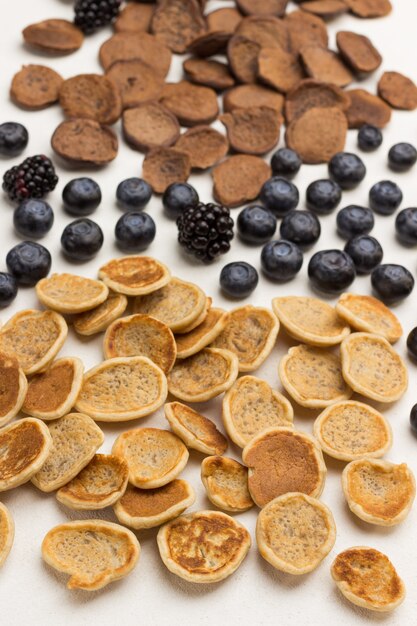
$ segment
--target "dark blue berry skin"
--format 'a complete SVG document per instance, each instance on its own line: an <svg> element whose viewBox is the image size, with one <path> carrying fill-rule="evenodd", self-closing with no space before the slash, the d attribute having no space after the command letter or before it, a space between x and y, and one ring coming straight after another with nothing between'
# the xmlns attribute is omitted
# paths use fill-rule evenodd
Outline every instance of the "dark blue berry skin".
<svg viewBox="0 0 417 626"><path fill-rule="evenodd" d="M360 158L356 154L345 152L339 152L334 155L329 162L328 166L330 177L339 184L341 188L345 190L352 189L358 185L364 178L366 174L366 167Z"/></svg>
<svg viewBox="0 0 417 626"><path fill-rule="evenodd" d="M61 237L61 243L62 249L66 257L74 261L83 262L90 260L96 255L103 245L104 238L103 233L99 225L93 221L87 218L82 218L72 222L65 227Z"/></svg>
<svg viewBox="0 0 417 626"><path fill-rule="evenodd" d="M284 178L276 176L273 176L263 184L260 194L260 202L275 215L278 217L282 217L297 207L299 200L299 193L297 187L292 183Z"/></svg>
<svg viewBox="0 0 417 626"><path fill-rule="evenodd" d="M306 192L306 202L309 209L319 214L329 214L338 206L341 200L342 194L340 186L335 182L329 179L322 179L314 181L308 185Z"/></svg>
<svg viewBox="0 0 417 626"><path fill-rule="evenodd" d="M410 168L414 166L417 160L417 150L412 144L403 142L393 145L390 149L388 155L388 162L391 169L400 172L409 170Z"/></svg>
<svg viewBox="0 0 417 626"><path fill-rule="evenodd" d="M395 226L398 239L403 245L410 246L417 245L417 208L407 208L400 211L396 217Z"/></svg>
<svg viewBox="0 0 417 626"><path fill-rule="evenodd" d="M387 303L394 303L403 299L410 295L414 287L414 279L411 273L403 266L395 264L384 264L379 266L371 273L371 280L372 286L378 298Z"/></svg>
<svg viewBox="0 0 417 626"><path fill-rule="evenodd" d="M383 250L379 242L375 238L368 235L359 235L349 240L344 249L354 262L356 270L358 274L368 274L373 270L381 263L383 256Z"/></svg>
<svg viewBox="0 0 417 626"><path fill-rule="evenodd" d="M368 152L374 151L379 148L383 140L383 136L381 130L373 125L365 124L359 129L358 134L358 144L359 148L363 151Z"/></svg>
<svg viewBox="0 0 417 626"><path fill-rule="evenodd" d="M155 223L150 214L138 212L127 212L118 221L115 228L115 237L119 248L124 251L129 252L138 252L146 249L151 244L155 237L156 233L156 228Z"/></svg>
<svg viewBox="0 0 417 626"><path fill-rule="evenodd" d="M0 272L0 308L4 308L8 306L13 302L16 297L18 289L17 281L13 275L9 273L5 272Z"/></svg>
<svg viewBox="0 0 417 626"><path fill-rule="evenodd" d="M398 185L392 181L386 180L382 180L371 187L369 194L369 203L371 208L377 213L383 215L390 215L395 212L402 202L403 196L402 192Z"/></svg>
<svg viewBox="0 0 417 626"><path fill-rule="evenodd" d="M119 206L123 209L129 211L138 211L143 209L149 202L152 196L152 188L144 179L133 177L120 182L116 191L116 198Z"/></svg>
<svg viewBox="0 0 417 626"><path fill-rule="evenodd" d="M43 245L30 241L24 241L13 247L8 253L6 257L6 264L9 271L14 277L19 285L29 286L33 286L41 279L47 276L50 270L52 261L49 251Z"/></svg>
<svg viewBox="0 0 417 626"><path fill-rule="evenodd" d="M233 262L226 265L222 268L220 275L220 285L223 292L228 296L234 298L244 298L250 295L256 287L259 279L257 270L251 265L243 261L241 262Z"/></svg>
<svg viewBox="0 0 417 626"><path fill-rule="evenodd" d="M282 219L280 227L280 234L282 239L290 241L298 245L300 248L305 249L316 243L320 236L321 232L321 226L318 218L313 212L302 210L295 210L297 211L292 211Z"/></svg>
<svg viewBox="0 0 417 626"><path fill-rule="evenodd" d="M83 177L69 181L64 188L62 193L62 197L65 210L70 214L76 216L87 216L94 212L101 202L102 196L100 187L95 181L87 177Z"/></svg>
<svg viewBox="0 0 417 626"><path fill-rule="evenodd" d="M197 191L189 183L173 183L167 187L162 197L162 201L165 213L170 219L177 219L187 207L196 207L199 202L199 197Z"/></svg>
<svg viewBox="0 0 417 626"><path fill-rule="evenodd" d="M339 210L336 217L337 231L340 236L345 239L350 239L359 235L364 235L369 233L373 229L375 221L373 212L368 208L357 205L350 205Z"/></svg>
<svg viewBox="0 0 417 626"><path fill-rule="evenodd" d="M262 269L266 276L272 280L281 282L290 280L295 277L302 267L303 261L303 255L299 247L295 244L289 241L283 240L276 240L268 243L263 247L261 254L261 263Z"/></svg>
<svg viewBox="0 0 417 626"><path fill-rule="evenodd" d="M22 153L27 146L29 138L27 129L21 124L13 122L7 122L0 125L0 154L7 157L12 157L17 156Z"/></svg>
<svg viewBox="0 0 417 626"><path fill-rule="evenodd" d="M311 257L308 267L308 275L313 286L320 291L328 293L340 293L350 286L355 278L356 274L355 266L351 258L346 252L335 249L319 251Z"/></svg>
<svg viewBox="0 0 417 626"><path fill-rule="evenodd" d="M407 348L410 355L416 360L417 360L417 327L414 327L409 333L407 337ZM417 405L415 405L416 411L416 419L417 417ZM416 421L416 425L417 427L417 423Z"/></svg>
<svg viewBox="0 0 417 626"><path fill-rule="evenodd" d="M415 404L412 408L410 412L410 425L414 435L417 435L417 404Z"/></svg>
<svg viewBox="0 0 417 626"><path fill-rule="evenodd" d="M297 152L289 148L281 148L274 153L271 159L271 167L274 176L283 176L288 179L292 179L299 171L302 165L302 161Z"/></svg>
<svg viewBox="0 0 417 626"><path fill-rule="evenodd" d="M244 208L239 214L237 221L237 229L240 239L246 243L254 245L264 244L272 238L275 232L277 223L276 217L267 209L258 205L252 205Z"/></svg>
<svg viewBox="0 0 417 626"><path fill-rule="evenodd" d="M24 201L15 209L13 218L15 229L19 234L29 238L40 238L47 234L53 226L54 218L54 214L50 205L45 201L38 199L29 199Z"/></svg>

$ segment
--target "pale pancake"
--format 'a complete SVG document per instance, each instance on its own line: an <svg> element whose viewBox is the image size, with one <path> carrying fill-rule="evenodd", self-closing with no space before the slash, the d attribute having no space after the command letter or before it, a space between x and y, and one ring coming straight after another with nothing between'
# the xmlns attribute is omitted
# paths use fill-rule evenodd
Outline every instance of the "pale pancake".
<svg viewBox="0 0 417 626"><path fill-rule="evenodd" d="M363 457L378 458L384 455L390 448L392 444L392 432L390 426L381 413L372 407L360 402L349 400L333 404L322 412L314 422L314 434L324 452L334 458L345 461L352 461Z"/></svg>
<svg viewBox="0 0 417 626"><path fill-rule="evenodd" d="M0 569L8 557L8 556L12 547L14 539L14 522L12 517L6 506L0 502Z"/></svg>
<svg viewBox="0 0 417 626"><path fill-rule="evenodd" d="M26 394L28 385L26 377L18 362L17 358L10 355L0 353L0 427L7 423L16 416L22 407Z"/></svg>
<svg viewBox="0 0 417 626"><path fill-rule="evenodd" d="M93 309L98 306L106 300L109 292L107 287L103 282L67 273L61 274L53 274L49 277L39 281L36 286L36 292L39 299L45 306L60 313L69 314L81 313Z"/></svg>
<svg viewBox="0 0 417 626"><path fill-rule="evenodd" d="M76 403L77 410L86 413L98 421L115 422L131 420L146 416L158 409L165 402L167 394L167 382L163 371L146 357L123 357L107 360L87 372L84 376L83 384Z"/></svg>
<svg viewBox="0 0 417 626"><path fill-rule="evenodd" d="M74 521L54 527L47 533L42 543L42 557L50 566L59 571L71 575L67 585L68 589L81 589L87 591L94 591L102 588L112 582L124 577L130 573L138 562L140 551L140 546L135 534L120 525L100 520L93 520Z"/></svg>
<svg viewBox="0 0 417 626"><path fill-rule="evenodd" d="M381 526L390 526L397 525L405 519L411 509L415 496L416 491L415 480L412 472L405 463L397 465L386 461L367 459L350 462L345 468L342 475L342 484L345 496L351 511L364 521Z"/></svg>
<svg viewBox="0 0 417 626"><path fill-rule="evenodd" d="M171 572L188 581L196 583L212 583L220 581L231 575L239 566L245 557L250 547L251 543L249 532L238 522L227 514L216 511L200 511L186 516L182 516L168 523L159 530L157 537L159 552L164 563Z"/></svg>
<svg viewBox="0 0 417 626"><path fill-rule="evenodd" d="M176 331L177 334L186 334L190 332L202 324L206 318L210 309L212 305L212 297L206 297L205 305L202 311L198 317L196 317L194 321L190 324Z"/></svg>
<svg viewBox="0 0 417 626"><path fill-rule="evenodd" d="M233 512L241 512L250 509L254 504L248 489L248 472L247 468L234 459L220 456L211 456L205 458L201 465L201 479L205 488L209 500L216 506L226 511Z"/></svg>
<svg viewBox="0 0 417 626"><path fill-rule="evenodd" d="M399 399L407 391L408 381L407 369L402 359L395 351L387 340L379 335L357 332L346 338L341 345L341 354L343 377L354 391L379 402L388 403Z"/></svg>
<svg viewBox="0 0 417 626"><path fill-rule="evenodd" d="M89 336L104 331L112 322L120 317L125 311L129 302L126 295L109 292L107 299L97 307L86 312L78 314L73 318L73 326L76 332L82 335Z"/></svg>
<svg viewBox="0 0 417 626"><path fill-rule="evenodd" d="M186 333L181 334L177 334L175 338L177 347L177 358L183 359L195 354L212 343L225 327L229 317L229 313L219 308L210 308L204 320L192 330Z"/></svg>
<svg viewBox="0 0 417 626"><path fill-rule="evenodd" d="M208 455L223 454L227 448L227 440L217 428L213 422L193 409L179 402L171 402L164 405L165 416L174 432L189 447Z"/></svg>
<svg viewBox="0 0 417 626"><path fill-rule="evenodd" d="M371 296L349 293L345 293L340 296L336 306L337 313L356 330L370 333L379 334L386 338L390 343L394 343L403 335L403 329L398 319L392 311L383 303L379 300Z"/></svg>
<svg viewBox="0 0 417 626"><path fill-rule="evenodd" d="M259 514L256 527L256 535L259 552L272 566L281 571L296 575L300 575L308 573L315 569L327 555L333 547L336 537L336 528L333 516L329 508L318 500L303 493L292 492L277 497L266 505Z"/></svg>
<svg viewBox="0 0 417 626"><path fill-rule="evenodd" d="M171 278L169 269L162 263L150 257L137 255L138 256L127 256L111 260L99 269L99 278L111 289L116 292L130 296L135 296L148 294L161 288L167 284Z"/></svg>
<svg viewBox="0 0 417 626"><path fill-rule="evenodd" d="M342 375L342 365L339 356L325 349L304 345L299 345L289 349L288 354L281 359L278 370L281 382L287 392L299 405L309 408L324 408L336 402L349 399L352 393Z"/></svg>
<svg viewBox="0 0 417 626"><path fill-rule="evenodd" d="M280 393L272 389L267 382L253 376L247 375L238 379L224 396L222 408L222 417L227 433L234 443L242 448L257 434L266 428L278 426L292 426L293 420L293 409L289 401Z"/></svg>
<svg viewBox="0 0 417 626"><path fill-rule="evenodd" d="M139 429L127 431L118 436L113 445L112 452L116 455L125 458L129 467L129 482L141 489L151 489L165 485L178 476L186 466L189 456L188 450L182 441L175 435L168 431L156 428L139 428Z"/></svg>

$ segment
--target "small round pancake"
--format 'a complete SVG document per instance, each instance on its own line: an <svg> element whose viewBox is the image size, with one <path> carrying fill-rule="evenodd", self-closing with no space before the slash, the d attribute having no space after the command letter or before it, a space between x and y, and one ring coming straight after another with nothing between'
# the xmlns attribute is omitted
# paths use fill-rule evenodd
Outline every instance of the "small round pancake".
<svg viewBox="0 0 417 626"><path fill-rule="evenodd" d="M123 459L114 455L95 454L91 461L81 471L77 476L57 491L56 496L57 500L71 509L82 510L97 510L113 505L119 500L126 490L128 482L129 472L127 462Z"/></svg>
<svg viewBox="0 0 417 626"><path fill-rule="evenodd" d="M336 310L340 317L350 324L355 330L383 335L390 343L395 343L403 335L403 329L398 319L390 309L383 303L379 300L371 296L348 293L344 293L340 296L336 306Z"/></svg>
<svg viewBox="0 0 417 626"><path fill-rule="evenodd" d="M226 450L228 445L227 440L212 421L191 408L179 402L171 402L164 405L165 416L173 431L188 447L209 455L222 455Z"/></svg>
<svg viewBox="0 0 417 626"><path fill-rule="evenodd" d="M415 480L412 472L405 463L396 465L387 461L368 459L361 459L349 463L345 468L342 475L342 485L347 502L351 511L361 519L369 523L384 526L393 526L398 524L406 518L412 506L416 491Z"/></svg>
<svg viewBox="0 0 417 626"><path fill-rule="evenodd" d="M289 401L280 393L272 389L267 382L250 375L239 378L225 395L223 399L222 416L227 433L234 443L243 449L254 436L266 428L278 426L286 426L291 427L293 423L293 409Z"/></svg>
<svg viewBox="0 0 417 626"><path fill-rule="evenodd" d="M89 336L104 331L112 322L120 317L127 308L128 300L126 295L109 292L107 299L100 305L89 311L74 316L73 321L73 326L76 332L82 335Z"/></svg>
<svg viewBox="0 0 417 626"><path fill-rule="evenodd" d="M146 416L158 409L165 402L167 394L167 382L163 371L147 357L140 356L136 357L121 357L107 360L87 372L84 376L82 387L76 403L77 410L86 413L96 420L108 422L117 422L131 420Z"/></svg>
<svg viewBox="0 0 417 626"><path fill-rule="evenodd" d="M269 502L260 512L257 520L256 535L259 552L275 569L295 575L300 575L308 573L315 569L327 555L333 547L336 537L336 529L332 513L329 508L318 500L303 493L294 492L282 495Z"/></svg>
<svg viewBox="0 0 417 626"><path fill-rule="evenodd" d="M176 335L175 339L177 347L177 358L183 359L195 354L212 343L225 327L228 321L229 313L219 308L210 308L201 324L197 325L194 329L186 333Z"/></svg>
<svg viewBox="0 0 417 626"><path fill-rule="evenodd" d="M168 376L168 388L170 393L181 400L189 402L202 402L215 397L232 386L238 375L238 359L236 355L227 350L211 348L205 348L198 353L187 358L178 361Z"/></svg>
<svg viewBox="0 0 417 626"><path fill-rule="evenodd" d="M216 511L200 511L186 516L182 516L168 523L159 530L157 537L159 552L164 563L171 572L188 581L196 583L214 583L222 580L229 576L239 567L246 555L251 545L250 533L238 522L227 514Z"/></svg>
<svg viewBox="0 0 417 626"><path fill-rule="evenodd" d="M106 300L108 293L108 288L103 282L67 273L61 274L54 274L39 281L36 286L36 292L39 299L45 306L60 313L69 314L74 314L83 312L92 309L96 307Z"/></svg>
<svg viewBox="0 0 417 626"><path fill-rule="evenodd" d="M243 450L242 457L244 463L249 467L248 486L252 498L258 506L262 507L275 498L289 492L301 492L314 497L319 497L323 489L327 471L319 445L314 438L302 432L286 427L276 427L266 429L254 437Z"/></svg>
<svg viewBox="0 0 417 626"><path fill-rule="evenodd" d="M201 465L201 479L205 488L209 500L216 506L226 511L233 512L239 512L246 511L254 505L248 489L248 472L247 468L234 459L220 456L211 456L205 458Z"/></svg>
<svg viewBox="0 0 417 626"><path fill-rule="evenodd" d="M299 405L309 408L325 408L336 402L349 399L352 393L342 375L342 366L339 356L323 348L308 346L303 344L289 349L288 354L282 358L279 364L279 376L286 391Z"/></svg>
<svg viewBox="0 0 417 626"><path fill-rule="evenodd" d="M275 315L269 309L248 305L231 310L225 329L217 337L211 347L226 349L236 354L239 360L239 372L247 372L256 370L265 360L272 350L275 344L279 328L279 322Z"/></svg>
<svg viewBox="0 0 417 626"><path fill-rule="evenodd" d="M174 335L167 325L151 316L142 314L135 314L115 321L108 327L104 339L104 354L106 359L118 357L143 356L147 357L157 365L166 374L173 368L176 358L176 345Z"/></svg>
<svg viewBox="0 0 417 626"><path fill-rule="evenodd" d="M1 568L10 552L13 544L14 538L14 522L12 517L6 506L0 502L0 568Z"/></svg>
<svg viewBox="0 0 417 626"><path fill-rule="evenodd" d="M43 370L52 361L63 345L67 336L68 330L67 324L62 316L52 311L41 311L28 309L15 314L0 330L0 352L17 358L24 373L30 375Z"/></svg>
<svg viewBox="0 0 417 626"><path fill-rule="evenodd" d="M111 260L99 269L99 278L111 289L116 292L130 296L136 296L148 294L161 288L169 282L171 277L169 269L160 262L150 257L137 255L138 256L127 256Z"/></svg>
<svg viewBox="0 0 417 626"><path fill-rule="evenodd" d="M360 607L380 612L393 610L405 599L405 586L388 557L375 549L362 546L356 546L348 549L338 554L331 567L331 574L342 594L351 602Z"/></svg>
<svg viewBox="0 0 417 626"><path fill-rule="evenodd" d="M0 353L0 427L3 426L16 416L22 407L26 394L28 385L26 377L18 362L17 358L10 355Z"/></svg>
<svg viewBox="0 0 417 626"><path fill-rule="evenodd" d="M52 440L47 426L39 420L34 418L24 418L6 426L0 430L0 492L15 488L28 481L35 475L45 462L52 447Z"/></svg>
<svg viewBox="0 0 417 626"><path fill-rule="evenodd" d="M84 366L81 360L75 357L64 357L53 362L44 372L37 374L30 379L27 392L22 409L27 414L46 420L51 420L59 418L70 412L76 401L80 391L83 379Z"/></svg>
<svg viewBox="0 0 417 626"><path fill-rule="evenodd" d="M178 331L176 331L176 334L186 334L190 332L202 324L206 318L210 309L212 305L212 298L206 297L205 305L200 315L190 324Z"/></svg>
<svg viewBox="0 0 417 626"><path fill-rule="evenodd" d="M353 461L364 457L377 458L382 457L390 448L392 444L392 432L390 426L381 413L369 405L351 400L336 403L325 409L316 419L314 425L314 434L324 452L335 459L346 461Z"/></svg>
<svg viewBox="0 0 417 626"><path fill-rule="evenodd" d="M195 500L195 494L193 489L187 481L179 479L175 479L164 486L154 489L140 489L128 484L126 492L114 506L115 515L121 523L137 530L152 528L161 525L182 514L184 510L193 504Z"/></svg>
<svg viewBox="0 0 417 626"><path fill-rule="evenodd" d="M188 450L181 440L172 433L168 431L156 428L141 428L127 431L118 436L113 445L112 452L116 455L125 458L129 467L129 482L141 489L153 489L167 484L179 475L186 465L189 457Z"/></svg>
<svg viewBox="0 0 417 626"><path fill-rule="evenodd" d="M350 332L350 328L338 315L334 308L327 303L317 298L309 297L290 296L286 297L277 297L272 300L272 309L289 335L297 340L315 346L331 346L340 343Z"/></svg>
<svg viewBox="0 0 417 626"><path fill-rule="evenodd" d="M346 338L341 345L341 356L343 377L354 391L379 402L388 403L399 399L407 391L408 381L407 369L402 359L395 351L387 340L381 336L368 333L357 332Z"/></svg>

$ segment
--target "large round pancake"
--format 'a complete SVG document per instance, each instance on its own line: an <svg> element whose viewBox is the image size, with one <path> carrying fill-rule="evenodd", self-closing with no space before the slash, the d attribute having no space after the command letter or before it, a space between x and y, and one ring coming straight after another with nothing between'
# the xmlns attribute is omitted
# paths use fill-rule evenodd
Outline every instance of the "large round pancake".
<svg viewBox="0 0 417 626"><path fill-rule="evenodd" d="M76 403L77 410L85 413L99 421L114 422L131 420L146 416L153 412L165 402L167 394L167 382L164 374L161 369L146 357L140 356L136 357L121 357L105 361L88 371L84 376L82 388Z"/></svg>
<svg viewBox="0 0 417 626"><path fill-rule="evenodd" d="M8 557L8 556L12 547L14 539L14 522L12 517L6 506L0 502L0 569Z"/></svg>
<svg viewBox="0 0 417 626"><path fill-rule="evenodd" d="M295 575L305 574L315 569L331 550L335 542L336 536L336 529L332 513L329 508L318 500L303 493L295 492L282 495L269 502L259 513L256 528L256 535L259 552L275 569Z"/></svg>
<svg viewBox="0 0 417 626"><path fill-rule="evenodd" d="M390 448L392 444L392 434L390 426L381 413L367 404L351 400L336 403L325 409L316 419L314 425L314 434L324 452L334 458L346 461L352 461L364 457L378 458L384 455Z"/></svg>
<svg viewBox="0 0 417 626"><path fill-rule="evenodd" d="M208 455L223 454L226 450L228 445L227 440L212 421L188 406L178 402L165 403L164 409L166 418L175 434L182 439L187 446Z"/></svg>
<svg viewBox="0 0 417 626"><path fill-rule="evenodd" d="M26 394L28 385L26 377L18 362L17 358L10 355L0 353L0 427L4 425L16 416L22 407Z"/></svg>
<svg viewBox="0 0 417 626"><path fill-rule="evenodd" d="M336 306L336 310L340 316L356 330L370 333L379 334L386 338L391 343L395 343L402 336L403 330L401 325L398 319L392 311L383 303L379 300L371 296L348 293L344 293L340 296Z"/></svg>
<svg viewBox="0 0 417 626"><path fill-rule="evenodd" d="M100 268L99 273L99 278L111 289L116 292L131 296L135 296L147 294L157 290L167 284L170 280L170 272L168 268L158 261L150 257L137 255L138 256L129 256L113 259Z"/></svg>
<svg viewBox="0 0 417 626"><path fill-rule="evenodd" d="M61 274L54 274L39 281L36 286L36 292L39 299L45 306L55 311L66 314L74 314L87 311L96 307L105 301L109 292L107 287L103 282L84 277L66 273Z"/></svg>
<svg viewBox="0 0 417 626"><path fill-rule="evenodd" d="M108 327L110 323L117 319L123 314L126 309L129 301L125 295L110 292L107 298L103 303L91 310L76 315L73 319L73 326L77 333L88 336L104 331Z"/></svg>
<svg viewBox="0 0 417 626"><path fill-rule="evenodd" d="M227 433L234 443L242 448L257 434L266 428L278 426L292 426L294 413L290 402L280 393L272 389L267 382L253 376L241 376L226 393L223 399L222 416Z"/></svg>
<svg viewBox="0 0 417 626"><path fill-rule="evenodd" d="M341 345L341 354L343 377L354 391L379 402L388 403L399 399L407 391L408 381L407 369L402 359L395 351L387 340L379 335L359 332L351 335L344 340Z"/></svg>
<svg viewBox="0 0 417 626"><path fill-rule="evenodd" d="M238 522L227 514L216 511L201 511L188 515L179 517L165 525L159 530L157 537L158 546L162 560L166 566L171 572L188 581L196 583L213 583L224 579L232 574L239 566L245 557L251 545L251 540L248 531Z"/></svg>
<svg viewBox="0 0 417 626"><path fill-rule="evenodd" d="M244 449L242 455L243 462L249 467L248 486L252 498L258 506L262 507L275 498L289 492L301 492L314 497L319 497L323 490L326 473L326 468L320 448L314 438L302 432L286 427L277 427L264 430L253 438Z"/></svg>
<svg viewBox="0 0 417 626"><path fill-rule="evenodd" d="M403 521L411 509L415 496L416 491L415 480L412 472L405 463L397 465L386 461L370 459L361 459L349 463L345 468L342 475L342 484L345 496L351 511L363 520L372 524L384 526L393 526Z"/></svg>
<svg viewBox="0 0 417 626"><path fill-rule="evenodd" d="M187 333L177 334L175 338L177 347L177 358L186 358L198 352L212 343L225 327L229 316L229 313L219 308L210 308L203 322Z"/></svg>
<svg viewBox="0 0 417 626"><path fill-rule="evenodd" d="M211 456L206 458L202 461L201 468L201 478L209 500L216 506L226 511L233 512L241 512L250 509L254 504L248 489L248 472L247 468L234 459L221 456Z"/></svg>

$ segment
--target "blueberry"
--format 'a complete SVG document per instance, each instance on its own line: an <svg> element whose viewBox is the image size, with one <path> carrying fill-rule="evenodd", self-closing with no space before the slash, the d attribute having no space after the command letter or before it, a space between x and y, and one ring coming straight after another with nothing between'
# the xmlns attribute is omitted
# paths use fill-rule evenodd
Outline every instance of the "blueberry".
<svg viewBox="0 0 417 626"><path fill-rule="evenodd" d="M358 235L367 234L373 229L375 223L373 212L368 208L357 205L348 205L337 212L336 220L338 233L342 238L349 239Z"/></svg>
<svg viewBox="0 0 417 626"><path fill-rule="evenodd" d="M395 227L398 239L403 245L410 246L417 245L417 208L407 208L400 211L396 217L395 223Z"/></svg>
<svg viewBox="0 0 417 626"><path fill-rule="evenodd" d="M14 227L19 234L30 238L39 238L44 236L52 228L54 220L54 214L50 205L45 201L38 199L29 199L21 202L14 212Z"/></svg>
<svg viewBox="0 0 417 626"><path fill-rule="evenodd" d="M366 167L360 158L356 154L345 152L338 152L330 160L328 166L330 177L339 184L342 189L351 189L357 186L364 178L366 174Z"/></svg>
<svg viewBox="0 0 417 626"><path fill-rule="evenodd" d="M376 150L382 144L383 138L382 133L380 129L372 125L368 124L364 124L359 130L358 135L358 145L360 149L366 152L370 152Z"/></svg>
<svg viewBox="0 0 417 626"><path fill-rule="evenodd" d="M306 191L306 201L308 208L320 214L329 214L337 207L341 200L342 194L340 186L335 182L329 179L320 179L309 184Z"/></svg>
<svg viewBox="0 0 417 626"><path fill-rule="evenodd" d="M177 219L187 207L196 207L199 202L199 197L197 192L194 187L187 183L172 183L166 189L162 197L162 201L165 213L170 219Z"/></svg>
<svg viewBox="0 0 417 626"><path fill-rule="evenodd" d="M82 218L72 222L66 226L61 236L61 244L64 254L71 260L84 262L93 258L102 247L104 238L103 233L99 225L93 221L87 218Z"/></svg>
<svg viewBox="0 0 417 626"><path fill-rule="evenodd" d="M369 203L371 208L377 213L384 215L391 215L401 204L403 197L401 190L396 183L388 180L383 180L373 185L369 193Z"/></svg>
<svg viewBox="0 0 417 626"><path fill-rule="evenodd" d="M8 253L6 257L6 264L9 271L14 277L19 285L33 286L41 279L48 275L52 262L50 252L43 245L29 241L24 241L13 247Z"/></svg>
<svg viewBox="0 0 417 626"><path fill-rule="evenodd" d="M116 196L119 206L123 209L137 211L142 209L147 205L151 198L152 194L152 188L144 179L133 177L122 181L119 184L116 191Z"/></svg>
<svg viewBox="0 0 417 626"><path fill-rule="evenodd" d="M270 279L278 281L287 281L295 277L302 267L303 261L303 255L299 247L295 244L289 241L283 240L275 240L266 244L263 248L261 254L261 265L264 272Z"/></svg>
<svg viewBox="0 0 417 626"><path fill-rule="evenodd" d="M29 138L28 131L22 124L13 122L7 122L0 125L0 154L9 157L13 157L22 153L27 146Z"/></svg>
<svg viewBox="0 0 417 626"><path fill-rule="evenodd" d="M234 298L244 298L250 295L254 290L258 283L258 273L252 265L242 261L243 262L233 262L226 265L222 268L220 275L220 285L223 292L227 295Z"/></svg>
<svg viewBox="0 0 417 626"><path fill-rule="evenodd" d="M13 302L16 297L18 289L17 282L15 278L12 274L4 272L0 272L0 309L9 306Z"/></svg>
<svg viewBox="0 0 417 626"><path fill-rule="evenodd" d="M96 182L90 178L83 177L69 181L63 189L62 196L64 207L69 214L77 216L86 216L94 212L101 202L102 196L100 188Z"/></svg>
<svg viewBox="0 0 417 626"><path fill-rule="evenodd" d="M156 233L156 229L155 222L149 214L140 212L127 212L118 221L115 228L115 238L120 249L129 252L135 252L144 250L151 244L155 237Z"/></svg>
<svg viewBox="0 0 417 626"><path fill-rule="evenodd" d="M415 435L416 433L417 435L417 404L415 404L412 408L410 412L410 424L411 428Z"/></svg>
<svg viewBox="0 0 417 626"><path fill-rule="evenodd" d="M351 258L346 252L335 249L319 251L311 257L308 268L308 275L314 287L321 291L331 293L338 293L343 291L351 285L356 275L355 266Z"/></svg>
<svg viewBox="0 0 417 626"><path fill-rule="evenodd" d="M388 155L388 160L390 168L395 171L405 171L411 168L417 162L417 149L410 143L403 142L393 145L390 149Z"/></svg>
<svg viewBox="0 0 417 626"><path fill-rule="evenodd" d="M414 327L409 333L407 337L407 348L409 353L413 358L417 360L417 327Z"/></svg>
<svg viewBox="0 0 417 626"><path fill-rule="evenodd" d="M297 152L289 148L281 148L272 155L271 162L272 171L274 175L283 176L287 178L293 178L299 171L302 164L302 161Z"/></svg>
<svg viewBox="0 0 417 626"><path fill-rule="evenodd" d="M275 232L277 223L276 217L267 209L261 206L253 205L244 208L239 214L237 221L237 231L242 241L251 244L264 244L272 238Z"/></svg>
<svg viewBox="0 0 417 626"><path fill-rule="evenodd" d="M374 237L367 235L359 235L349 240L346 244L344 249L354 262L356 270L358 274L368 274L381 263L383 256L383 251L381 245Z"/></svg>
<svg viewBox="0 0 417 626"><path fill-rule="evenodd" d="M410 295L414 287L414 279L411 273L403 266L395 264L384 264L379 266L372 272L371 279L372 286L378 297L385 302L390 303L396 302Z"/></svg>
<svg viewBox="0 0 417 626"><path fill-rule="evenodd" d="M297 187L292 183L284 178L274 176L267 180L262 187L260 194L260 200L262 204L278 217L282 217L297 206L299 201L299 193Z"/></svg>
<svg viewBox="0 0 417 626"><path fill-rule="evenodd" d="M316 243L320 236L321 232L321 226L318 217L312 212L304 210L295 210L297 211L292 211L281 220L280 231L281 238L293 242L302 248L306 248Z"/></svg>

